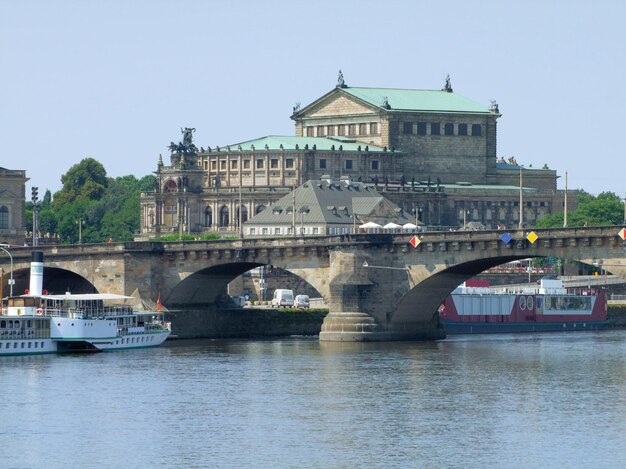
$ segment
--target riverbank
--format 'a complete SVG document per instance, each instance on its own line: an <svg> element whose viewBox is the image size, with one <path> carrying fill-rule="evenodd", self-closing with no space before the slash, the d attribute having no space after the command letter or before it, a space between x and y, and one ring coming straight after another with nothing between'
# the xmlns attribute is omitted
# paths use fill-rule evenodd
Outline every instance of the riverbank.
<svg viewBox="0 0 626 469"><path fill-rule="evenodd" d="M613 304L612 305L610 301L607 307L607 318L609 322L609 327L613 329L622 329L626 328L626 305L623 301L618 304Z"/></svg>
<svg viewBox="0 0 626 469"><path fill-rule="evenodd" d="M318 336L324 319L329 310L322 308L296 309L243 308L241 309L229 309L173 311L167 313L167 317L173 326L172 339L219 338L254 338L300 336ZM626 304L621 303L607 306L607 316L610 329L626 329Z"/></svg>
<svg viewBox="0 0 626 469"><path fill-rule="evenodd" d="M172 322L172 338L181 339L206 338L250 338L298 336L312 336L319 335L322 323L329 310L320 308L298 309L241 308L239 309L218 309L173 311L167 312L167 320Z"/></svg>

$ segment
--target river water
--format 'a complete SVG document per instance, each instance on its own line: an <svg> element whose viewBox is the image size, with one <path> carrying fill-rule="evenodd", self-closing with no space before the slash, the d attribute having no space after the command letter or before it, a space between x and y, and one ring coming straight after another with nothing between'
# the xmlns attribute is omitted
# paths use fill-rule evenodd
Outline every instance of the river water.
<svg viewBox="0 0 626 469"><path fill-rule="evenodd" d="M625 468L626 460L626 330L552 334L460 336L432 343L320 343L317 339L172 341L160 348L86 355L0 358L0 468L206 468L210 467L345 468Z"/></svg>

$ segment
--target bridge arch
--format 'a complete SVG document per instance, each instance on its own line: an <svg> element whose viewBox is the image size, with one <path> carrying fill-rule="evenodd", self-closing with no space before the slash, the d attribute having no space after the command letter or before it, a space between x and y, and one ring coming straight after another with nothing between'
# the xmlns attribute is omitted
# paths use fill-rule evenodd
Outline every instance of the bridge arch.
<svg viewBox="0 0 626 469"><path fill-rule="evenodd" d="M395 310L389 317L390 322L411 322L417 320L429 320L436 317L439 306L452 291L465 281L493 267L517 260L525 259L530 256L511 255L513 256L499 256L488 258L480 258L453 265L448 267L444 266L433 271L430 276L415 284L411 288L398 302ZM538 258L544 256L534 256Z"/></svg>
<svg viewBox="0 0 626 469"><path fill-rule="evenodd" d="M93 293L98 291L93 284L79 274L66 269L55 267L44 267L43 280L43 289L52 294L62 294L69 291L73 293ZM30 288L30 267L22 267L13 270L13 276L15 283L13 289L13 295L19 295L24 294L26 290ZM3 296L8 295L10 291L9 280L11 275L5 271L2 283L2 288Z"/></svg>
<svg viewBox="0 0 626 469"><path fill-rule="evenodd" d="M234 280L258 267L267 268L275 267L279 271L283 271L296 277L308 286L310 290L315 290L321 296L318 289L307 280L305 271L292 270L278 266L261 262L242 261L217 264L203 267L192 273L176 283L170 285L165 289L169 292L166 297L162 297L163 304L169 308L183 308L191 306L202 307L210 305L221 306L230 306L228 287ZM264 300L270 301L274 288L281 288L283 285L277 285L276 279L270 271L265 271L261 280L265 283L261 287L267 287Z"/></svg>

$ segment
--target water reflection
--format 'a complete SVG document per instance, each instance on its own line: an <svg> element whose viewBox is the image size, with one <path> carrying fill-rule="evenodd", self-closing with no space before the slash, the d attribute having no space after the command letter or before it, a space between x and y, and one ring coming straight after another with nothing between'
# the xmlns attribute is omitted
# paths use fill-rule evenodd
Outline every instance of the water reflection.
<svg viewBox="0 0 626 469"><path fill-rule="evenodd" d="M321 343L315 338L252 341L234 340L172 341L162 348L92 355L21 357L0 359L0 381L3 386L0 414L8 424L0 434L0 447L11 447L13 467L65 467L69 463L81 467L332 467L626 467L626 364L626 332L617 331L560 334L484 336L458 336L444 341L423 343Z"/></svg>

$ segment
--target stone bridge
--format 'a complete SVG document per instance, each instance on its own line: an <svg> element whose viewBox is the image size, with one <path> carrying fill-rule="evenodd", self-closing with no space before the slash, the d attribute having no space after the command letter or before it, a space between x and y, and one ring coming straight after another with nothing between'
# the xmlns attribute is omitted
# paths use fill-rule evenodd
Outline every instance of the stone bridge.
<svg viewBox="0 0 626 469"><path fill-rule="evenodd" d="M460 283L493 266L523 258L552 256L600 266L606 271L626 278L626 244L618 234L620 227L596 227L533 231L539 237L531 243L528 232L509 230L510 242L504 243L501 231L449 232L421 232L416 248L410 243L412 234L355 234L343 236L182 242L176 243L126 243L99 245L52 246L37 248L45 253L44 286L48 291L58 293L68 290L76 293L94 291L133 295L154 303L158 294L166 307L184 309L215 305L232 280L255 267L269 265L281 268L299 276L312 285L329 304L329 312L322 326L320 341L364 341L433 339L443 337L443 331L438 327L437 310L444 298ZM20 292L27 288L30 248L15 248L11 250L14 263L15 291ZM0 252L0 264L5 272L3 287L6 296L9 265L8 256Z"/></svg>

